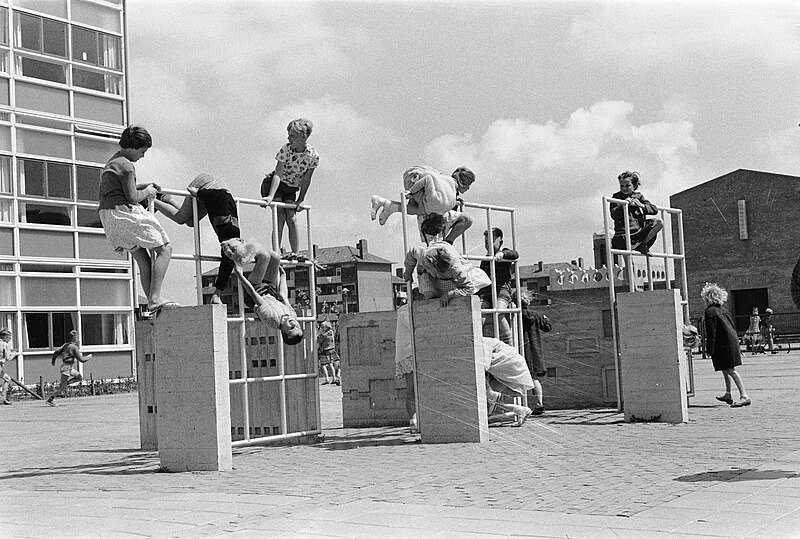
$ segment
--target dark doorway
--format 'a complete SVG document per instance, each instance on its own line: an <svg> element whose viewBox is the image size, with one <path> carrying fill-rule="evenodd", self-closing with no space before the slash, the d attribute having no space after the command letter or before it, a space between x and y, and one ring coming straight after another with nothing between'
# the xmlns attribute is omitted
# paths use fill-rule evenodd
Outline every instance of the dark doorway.
<svg viewBox="0 0 800 539"><path fill-rule="evenodd" d="M736 328L739 333L747 331L753 307L758 307L760 315L769 305L767 288L757 288L753 289L732 290L732 314L736 322Z"/></svg>

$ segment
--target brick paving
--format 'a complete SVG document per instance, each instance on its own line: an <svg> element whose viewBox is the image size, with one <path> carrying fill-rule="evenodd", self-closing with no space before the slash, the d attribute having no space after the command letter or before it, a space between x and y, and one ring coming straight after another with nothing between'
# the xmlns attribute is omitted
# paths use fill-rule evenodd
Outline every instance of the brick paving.
<svg viewBox="0 0 800 539"><path fill-rule="evenodd" d="M697 396L690 400L689 424L625 423L615 410L552 410L518 428L491 428L488 444L422 445L403 428L347 429L341 428L341 394L338 386L321 386L325 440L313 445L251 447L234 450L233 472L161 473L157 453L139 450L137 395L121 395L67 399L55 409L38 402L23 402L0 408L0 456L0 489L5 493L0 509L0 537L187 537L204 536L451 537L523 535L541 537L657 537L661 536L800 537L800 435L794 409L800 376L800 354L746 357L742 375L754 405L734 410L714 400L723 384L707 360L695 360Z"/></svg>

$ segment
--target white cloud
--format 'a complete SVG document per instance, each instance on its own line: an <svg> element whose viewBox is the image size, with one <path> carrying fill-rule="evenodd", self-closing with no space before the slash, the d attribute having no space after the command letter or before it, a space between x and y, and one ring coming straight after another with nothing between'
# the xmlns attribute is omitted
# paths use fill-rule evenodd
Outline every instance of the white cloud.
<svg viewBox="0 0 800 539"><path fill-rule="evenodd" d="M617 63L640 69L675 61L693 63L705 57L714 57L718 63L723 59L732 62L746 58L758 60L771 67L796 66L800 60L800 33L797 26L800 9L794 2L608 2L588 16L574 19L569 34L570 41L590 60L604 62L611 58Z"/></svg>
<svg viewBox="0 0 800 539"><path fill-rule="evenodd" d="M576 110L565 120L536 123L523 118L496 120L480 137L446 134L432 141L425 150L432 164L447 170L461 164L475 169L477 180L466 198L477 202L517 208L517 225L520 236L537 242L537 248L556 256L567 245L574 245L576 249L591 242L591 233L603 227L601 196L610 195L618 189L616 177L622 170L635 169L642 175L645 194L658 205L667 206L669 195L695 181L690 159L697 153L697 144L693 136L693 124L686 120L671 122L662 120L636 125L629 120L634 110L633 104L618 101L601 101L589 107Z"/></svg>

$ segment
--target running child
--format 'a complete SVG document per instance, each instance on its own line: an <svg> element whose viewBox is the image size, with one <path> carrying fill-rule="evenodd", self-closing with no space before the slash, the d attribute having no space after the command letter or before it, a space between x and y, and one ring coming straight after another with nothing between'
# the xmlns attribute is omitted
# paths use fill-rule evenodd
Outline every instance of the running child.
<svg viewBox="0 0 800 539"><path fill-rule="evenodd" d="M280 255L274 251L257 250L253 244L247 244L239 238L234 238L221 243L223 253L234 262L234 272L246 293L251 300L257 316L269 326L280 330L283 342L288 345L297 345L303 338L304 334L295 312L288 301L288 289L285 272L280 263ZM244 264L254 257L255 264L248 278L244 277L243 268Z"/></svg>
<svg viewBox="0 0 800 539"><path fill-rule="evenodd" d="M10 344L12 337L11 331L3 327L0 331L0 404L5 405L10 405L11 403L7 398L7 393L11 380L11 376L4 372L3 368L5 363L12 360L20 354L13 351Z"/></svg>
<svg viewBox="0 0 800 539"><path fill-rule="evenodd" d="M157 312L162 308L178 306L175 302L168 301L162 295L162 284L170 262L172 251L169 238L158 220L139 204L156 196L160 187L152 183L137 185L135 169L133 163L141 159L152 145L152 137L143 127L129 126L122 132L119 143L121 149L108 160L101 174L98 211L110 248L118 252L129 251L138 265L143 292L148 299L148 311Z"/></svg>
<svg viewBox="0 0 800 539"><path fill-rule="evenodd" d="M287 226L291 253L296 256L299 251L299 245L295 213L302 210L301 205L305 198L314 171L319 165L319 154L307 141L313 130L313 123L304 117L292 121L287 125L288 141L279 151L275 158L277 162L275 170L267 174L261 185L261 195L266 203L279 202L296 205L295 209L284 207L277 208L278 228L278 246L282 243L284 225Z"/></svg>
<svg viewBox="0 0 800 539"><path fill-rule="evenodd" d="M91 354L82 355L79 346L80 343L78 331L72 330L69 334L69 340L58 350L53 355L51 364L55 366L56 360L60 358L62 363L60 367L61 378L59 387L51 395L46 402L49 406L57 406L53 399L62 395L70 384L76 383L82 381L82 376L77 368L78 363L84 363L92 357Z"/></svg>
<svg viewBox="0 0 800 539"><path fill-rule="evenodd" d="M235 238L240 238L240 232L237 206L226 183L218 177L202 172L189 183L187 190L196 196L198 207L198 222L207 215L217 236L220 243ZM156 209L162 212L165 216L179 224L184 224L190 227L194 226L192 197L184 197L182 204L178 204L175 198L165 193L156 198L154 205ZM222 304L221 295L228 285L234 266L233 261L221 252L221 260L215 284L215 289L209 303Z"/></svg>

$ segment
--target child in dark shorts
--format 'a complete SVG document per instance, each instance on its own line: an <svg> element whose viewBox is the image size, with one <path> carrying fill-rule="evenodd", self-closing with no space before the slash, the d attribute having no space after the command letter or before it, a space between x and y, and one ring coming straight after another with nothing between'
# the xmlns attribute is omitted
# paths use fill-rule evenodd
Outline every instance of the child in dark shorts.
<svg viewBox="0 0 800 539"><path fill-rule="evenodd" d="M207 215L217 236L220 243L233 238L240 238L240 233L237 206L225 182L218 177L205 173L201 173L191 181L186 190L196 196L198 205L198 221ZM185 197L180 206L175 199L169 195L164 194L157 197L154 203L156 209L175 222L194 227L192 197ZM210 303L222 304L221 294L228 285L234 266L233 261L221 252L221 260L215 284L215 290L211 298Z"/></svg>

